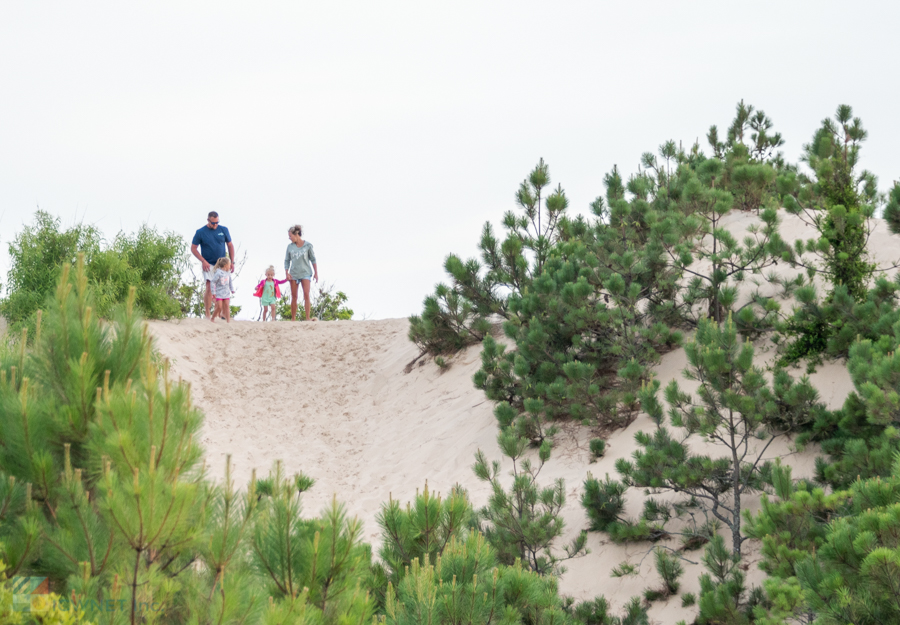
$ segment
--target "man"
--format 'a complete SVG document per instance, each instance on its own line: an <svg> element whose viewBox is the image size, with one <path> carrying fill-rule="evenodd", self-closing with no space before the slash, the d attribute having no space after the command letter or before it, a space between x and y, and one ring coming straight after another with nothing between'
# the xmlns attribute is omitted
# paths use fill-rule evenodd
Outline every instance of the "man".
<svg viewBox="0 0 900 625"><path fill-rule="evenodd" d="M206 285L204 299L206 318L211 319L210 311L213 299L211 283L215 271L214 267L219 258L227 256L231 259L231 272L234 272L235 264L235 252L231 237L227 228L219 224L219 216L217 212L213 211L208 214L207 224L197 230L192 240L191 253L201 261L203 275Z"/></svg>

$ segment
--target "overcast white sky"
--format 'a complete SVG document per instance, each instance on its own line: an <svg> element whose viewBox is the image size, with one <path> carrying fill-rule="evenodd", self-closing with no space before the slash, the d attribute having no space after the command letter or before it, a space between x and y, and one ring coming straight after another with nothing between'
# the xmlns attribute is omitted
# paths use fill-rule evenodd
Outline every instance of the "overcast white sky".
<svg viewBox="0 0 900 625"><path fill-rule="evenodd" d="M401 317L420 311L422 298L443 278L442 261L449 252L474 256L481 226L514 206L515 188L542 156L549 164L553 184L563 183L573 211L586 212L588 203L603 192L602 177L616 163L626 175L636 169L640 155L668 139L702 142L710 124L727 125L740 98L766 111L786 138L785 154L793 160L820 122L841 103L850 103L869 131L863 165L878 175L882 191L900 176L897 27L900 7L896 2L430 2L4 2L0 7L0 265L5 275L8 242L39 206L70 224L79 219L96 224L110 237L146 222L190 237L216 209L242 252L250 254L235 297L255 317L258 306L250 291L268 264L282 265L288 225L302 223L317 252L321 279L348 293L357 318Z"/></svg>

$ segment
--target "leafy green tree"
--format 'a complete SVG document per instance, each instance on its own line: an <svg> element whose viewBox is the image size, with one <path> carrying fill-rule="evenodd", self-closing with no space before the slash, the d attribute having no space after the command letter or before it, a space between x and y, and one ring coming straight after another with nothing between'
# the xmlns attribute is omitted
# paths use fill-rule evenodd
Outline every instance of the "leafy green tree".
<svg viewBox="0 0 900 625"><path fill-rule="evenodd" d="M7 297L0 301L0 312L15 330L26 325L33 331L35 324L34 314L54 292L64 264L74 263L78 254L84 254L87 276L94 293L93 313L109 318L117 305L125 302L132 287L136 290L134 305L146 316L152 318L167 318L183 316L179 300L182 287L181 279L186 257L186 243L180 236L171 232L160 233L145 224L133 235L120 232L109 246L104 246L100 233L94 226L79 224L64 230L59 219L39 210L35 215L34 224L25 226L9 245L11 263L7 284Z"/></svg>
<svg viewBox="0 0 900 625"><path fill-rule="evenodd" d="M806 267L811 276L817 273L827 276L830 286L822 313L833 312L827 306L833 299L843 296L859 302L865 301L875 267L869 258L867 244L871 229L871 219L880 200L875 176L866 170L858 171L861 145L868 135L859 118L852 115L852 107L840 104L833 119L825 118L810 143L805 145L802 159L812 171L812 176L796 171L786 171L777 181L784 209L799 216L818 232L818 238L796 242L793 260ZM794 359L821 353L834 330L841 328L843 319L838 315L817 315L808 293L804 304L789 320L782 331L790 338L789 349ZM818 263L799 259L804 252L818 255Z"/></svg>
<svg viewBox="0 0 900 625"><path fill-rule="evenodd" d="M88 265L89 278L95 286L95 295L102 316L117 304L125 300L131 287L136 289L135 304L144 316L155 319L181 317L182 313L177 297L186 263L187 249L185 239L172 232L159 233L154 229L144 224L132 235L121 232L116 236L110 247L94 257Z"/></svg>
<svg viewBox="0 0 900 625"><path fill-rule="evenodd" d="M776 500L770 499L766 493L762 495L760 512L746 516L745 534L762 542L760 567L770 577L763 583L769 604L755 609L757 620L765 625L781 625L787 621L812 622L815 617L806 603L796 575L798 566L824 545L830 523L845 513L849 492L842 491L826 494L824 489L803 481L795 484L791 477L791 467L779 465L773 468L772 483Z"/></svg>
<svg viewBox="0 0 900 625"><path fill-rule="evenodd" d="M648 237L646 219L651 210L645 194L653 183L648 176L628 183L638 196L630 202L623 199L624 186L616 171L606 176L607 200L598 197L591 205L596 221L563 220L559 226L560 237L540 275L524 293L511 293L506 301L510 319L504 323L504 333L515 342L515 349L508 349L490 337L485 337L481 368L474 383L498 404L495 413L502 427L514 424L519 433L538 445L553 431L552 423L559 418L572 418L607 425L625 424L635 415L636 391L649 374L649 366L665 351L680 343L681 335L665 322L671 317L670 294L674 292L674 276L668 271L661 247Z"/></svg>
<svg viewBox="0 0 900 625"><path fill-rule="evenodd" d="M79 224L62 231L59 219L44 211L36 211L33 224L24 226L9 245L10 267L7 276L7 297L0 301L0 312L13 327L23 323L39 309L56 288L63 265L75 263L78 252L84 253L87 263L101 251L101 235L94 226Z"/></svg>
<svg viewBox="0 0 900 625"><path fill-rule="evenodd" d="M686 317L693 322L707 315L721 324L730 312L738 313L738 320L748 325L752 324L752 307L745 305L738 308L738 290L736 285L752 274L762 275L764 270L777 262L786 248L779 234L779 216L773 207L760 208L761 199L745 201L744 207L760 209L761 225L751 225L744 240L740 241L721 225L722 220L732 209L735 197L724 180L733 162L707 158L698 164L696 169L682 168L679 173L680 197L676 209L670 211L657 224L656 231L674 267L688 277L682 294ZM770 165L748 163L744 167L771 171ZM746 150L742 148L738 151L746 161ZM729 160L739 157L729 153ZM763 309L769 303L762 300Z"/></svg>
<svg viewBox="0 0 900 625"><path fill-rule="evenodd" d="M528 442L508 428L499 434L497 439L501 450L513 463L512 473L513 483L508 492L500 481L500 464L497 460L490 464L482 451L478 451L473 469L478 479L491 485L492 492L487 504L479 512L479 517L485 522L481 530L495 551L500 562L509 565L520 559L527 568L541 575L558 574L564 570L559 563L586 554L586 533L582 532L571 544L564 547L565 556L561 557L554 552L554 543L564 532L564 522L560 514L565 502L565 485L562 479L556 480L552 487L539 487L537 477L550 455L550 443L546 441L539 451L539 465L535 468L529 459L524 457Z"/></svg>

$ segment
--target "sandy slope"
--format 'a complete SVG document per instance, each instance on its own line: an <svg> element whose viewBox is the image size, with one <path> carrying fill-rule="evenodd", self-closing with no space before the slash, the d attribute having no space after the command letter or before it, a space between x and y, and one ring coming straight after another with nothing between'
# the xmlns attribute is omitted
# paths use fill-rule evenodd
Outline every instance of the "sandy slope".
<svg viewBox="0 0 900 625"><path fill-rule="evenodd" d="M234 322L228 325L196 320L150 323L160 351L172 360L174 373L192 384L197 404L207 413L203 437L212 476L222 476L226 454L232 454L237 482L245 485L253 469L264 475L276 459L282 459L288 473L302 471L317 479L315 487L303 497L307 514L316 514L335 494L364 522L367 539L377 545L379 535L375 517L381 503L392 496L406 502L427 482L433 490L445 492L456 482L467 487L477 506L485 502L488 490L475 479L470 466L479 447L491 458L501 458L495 440L497 429L490 402L470 382L480 363L478 346L457 355L450 369L442 372L431 361L406 372L404 367L417 356L417 350L406 338L407 320L399 320L298 323ZM646 546L617 546L598 533L590 534L590 555L570 562L561 582L562 591L582 600L602 593L618 606L647 587L660 585ZM546 484L558 477L565 478L569 501L564 512L569 538L588 525L578 501L586 473L615 476L615 459L629 457L635 448L634 433L654 427L644 414L625 429L611 434L606 457L590 465L587 443L592 434L585 428L570 425L558 437L557 446L541 477ZM822 368L812 379L830 407L839 407L852 387L844 365L835 362ZM778 441L767 453L795 466L794 477L811 476L815 450L794 454L788 441ZM678 596L654 605L650 613L658 624L693 618L694 608L682 609ZM873 235L870 249L881 264L900 254L896 239L881 224ZM686 361L682 349L663 356L656 373L663 385L682 371ZM611 579L610 570L625 559L641 566L638 576ZM785 216L784 236L789 240L810 235L796 218ZM681 592L697 592L700 567L688 565ZM738 234L755 220L751 215L736 213L728 217L728 227ZM631 492L627 512L636 517L641 511L643 494ZM751 580L760 581L752 541L748 546ZM773 357L771 350L760 344L758 364L763 365ZM699 562L700 551L686 555Z"/></svg>

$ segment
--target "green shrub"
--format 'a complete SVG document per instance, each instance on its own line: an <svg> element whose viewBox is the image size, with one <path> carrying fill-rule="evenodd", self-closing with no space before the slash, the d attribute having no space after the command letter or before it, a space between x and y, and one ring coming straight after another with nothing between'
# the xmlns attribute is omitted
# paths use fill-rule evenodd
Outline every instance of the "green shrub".
<svg viewBox="0 0 900 625"><path fill-rule="evenodd" d="M315 317L321 321L348 320L353 317L354 311L346 306L348 299L347 295L342 291L332 292L333 285L324 284L313 290L311 285L311 299L310 318ZM284 283L282 290L282 296L276 303L276 314L278 319L285 320L291 320L291 293L289 283ZM305 312L303 312L304 305L302 289L298 284L298 318L303 320Z"/></svg>
<svg viewBox="0 0 900 625"><path fill-rule="evenodd" d="M78 254L83 254L86 274L93 290L94 312L104 318L111 316L115 307L127 300L130 288L135 288L134 306L147 318L169 318L183 316L181 275L185 266L187 244L179 235L170 232L160 233L145 224L133 235L120 232L109 247L104 247L99 231L93 226L81 224L64 229L59 219L39 210L35 215L33 224L25 226L9 245L11 263L8 277L6 298L0 301L0 311L14 330L24 325L34 329L34 313L45 305L46 299L54 292L63 264L74 262Z"/></svg>
<svg viewBox="0 0 900 625"><path fill-rule="evenodd" d="M591 521L590 530L605 531L611 523L617 522L625 504L625 494L627 486L621 482L610 479L608 474L603 482L589 474L584 483L584 490L582 494L581 503Z"/></svg>
<svg viewBox="0 0 900 625"><path fill-rule="evenodd" d="M601 457L605 454L606 446L606 441L602 439L598 438L590 439L589 447L591 454L594 459L597 459Z"/></svg>

